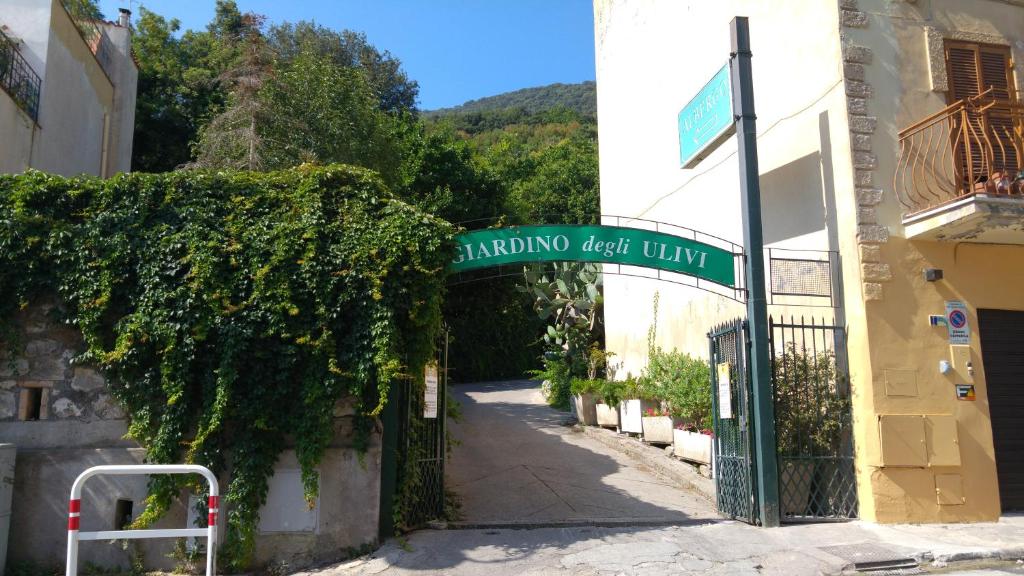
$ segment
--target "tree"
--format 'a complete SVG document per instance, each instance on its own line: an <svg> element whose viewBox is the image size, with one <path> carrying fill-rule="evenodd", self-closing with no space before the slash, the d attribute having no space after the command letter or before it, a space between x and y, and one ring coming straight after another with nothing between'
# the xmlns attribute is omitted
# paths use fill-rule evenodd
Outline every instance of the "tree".
<svg viewBox="0 0 1024 576"><path fill-rule="evenodd" d="M599 180L596 142L592 139L578 135L561 142L536 154L534 158L535 168L532 174L523 180L514 184L510 193L510 201L513 210L529 222L596 223L600 212Z"/></svg>
<svg viewBox="0 0 1024 576"><path fill-rule="evenodd" d="M268 41L275 53L285 62L310 52L325 57L337 66L361 70L377 97L381 111L398 114L415 110L419 84L409 78L401 68L401 62L386 51L380 51L368 42L365 34L349 30L335 31L308 21L271 26L268 32Z"/></svg>
<svg viewBox="0 0 1024 576"><path fill-rule="evenodd" d="M133 34L133 49L139 68L135 130L133 149L133 170L148 172L170 171L192 159L190 147L202 124L223 106L226 94L218 79L220 72L211 61L214 43L213 37L206 33L186 32L180 39L175 36L181 26L177 19L168 20L142 7Z"/></svg>
<svg viewBox="0 0 1024 576"><path fill-rule="evenodd" d="M197 166L275 170L307 162L352 164L372 169L379 173L390 186L400 181L400 153L394 120L379 110L371 89L357 70L339 67L321 56L306 52L284 64L265 62L261 45L255 40L238 67L229 106L203 129L197 148Z"/></svg>
<svg viewBox="0 0 1024 576"><path fill-rule="evenodd" d="M223 3L218 2L218 14L210 28L212 33L224 32L230 52L236 55L229 66L217 79L231 88L227 107L202 128L197 145L197 158L193 166L256 170L273 169L274 165L266 163L264 157L264 125L273 120L260 92L272 69L272 57L261 31L263 17L251 14L243 15L237 25L231 11L225 7L222 15Z"/></svg>

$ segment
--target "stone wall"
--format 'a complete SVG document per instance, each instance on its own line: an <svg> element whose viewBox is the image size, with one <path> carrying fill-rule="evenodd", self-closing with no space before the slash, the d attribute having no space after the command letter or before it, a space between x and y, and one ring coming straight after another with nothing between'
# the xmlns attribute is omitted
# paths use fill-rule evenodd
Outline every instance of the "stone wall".
<svg viewBox="0 0 1024 576"><path fill-rule="evenodd" d="M31 307L18 319L22 330L21 350L13 355L10 350L0 350L0 431L8 432L11 424L17 422L19 426L33 426L42 421L74 421L84 424L96 421L124 421L125 415L108 391L104 377L93 368L73 365L72 361L82 346L79 333L59 323L60 307L50 300ZM117 442L122 434L112 430L111 433L91 440ZM32 405L38 401L38 407Z"/></svg>
<svg viewBox="0 0 1024 576"><path fill-rule="evenodd" d="M27 562L59 569L66 546L67 502L72 482L84 469L101 464L143 464L145 452L126 438L127 417L111 395L102 373L73 361L83 347L79 333L61 323L61 306L54 300L42 300L27 308L17 319L20 341L14 354L0 341L0 440L17 446L16 467L8 562ZM286 564L292 568L343 558L351 551L376 542L379 516L381 451L379 434L375 434L365 455L352 448L352 403L340 402L335 411L335 437L321 462L321 496L312 512L298 495L302 493L295 453L287 449L278 460L257 538L257 560L262 564ZM94 477L85 484L81 525L83 531L115 530L117 500L132 502L132 518L142 512L146 493L146 477ZM80 549L80 564L128 567L134 554L140 554L148 569L173 569L171 540L136 541L127 547L106 542L84 542ZM189 524L184 506L177 506L159 523L159 527L184 528ZM226 489L229 478L220 478L221 491Z"/></svg>

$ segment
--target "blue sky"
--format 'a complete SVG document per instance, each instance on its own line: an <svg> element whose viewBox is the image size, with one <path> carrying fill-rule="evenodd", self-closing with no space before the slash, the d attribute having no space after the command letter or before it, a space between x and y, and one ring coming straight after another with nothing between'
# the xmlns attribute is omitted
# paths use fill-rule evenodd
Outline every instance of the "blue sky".
<svg viewBox="0 0 1024 576"><path fill-rule="evenodd" d="M263 14L272 22L311 20L334 29L347 28L364 32L377 49L386 49L400 59L407 74L420 84L420 107L426 110L456 105L465 101L517 89L559 82L572 83L595 79L592 0L333 0L237 0L241 10ZM156 13L181 20L183 28L202 29L212 19L214 0L149 0L141 4ZM127 7L129 0L100 0L100 6L108 19L115 19L118 7ZM140 2L132 0L133 11L137 14Z"/></svg>

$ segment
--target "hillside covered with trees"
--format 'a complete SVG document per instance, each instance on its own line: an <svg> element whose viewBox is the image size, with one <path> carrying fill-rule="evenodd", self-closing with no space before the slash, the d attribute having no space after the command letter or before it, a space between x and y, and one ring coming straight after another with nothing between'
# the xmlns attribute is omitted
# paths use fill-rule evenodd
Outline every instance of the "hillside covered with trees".
<svg viewBox="0 0 1024 576"><path fill-rule="evenodd" d="M522 109L528 113L535 113L557 108L567 108L585 116L596 117L596 82L586 81L581 83L571 84L557 83L545 86L526 88L496 95L468 101L458 106L426 112L427 117L444 116L477 112L488 112L517 109Z"/></svg>

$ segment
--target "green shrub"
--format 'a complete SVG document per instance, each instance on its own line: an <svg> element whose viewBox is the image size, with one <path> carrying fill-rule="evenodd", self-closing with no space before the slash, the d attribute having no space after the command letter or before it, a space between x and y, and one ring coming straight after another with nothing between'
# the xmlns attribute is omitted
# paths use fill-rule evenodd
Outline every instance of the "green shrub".
<svg viewBox="0 0 1024 576"><path fill-rule="evenodd" d="M669 352L656 345L655 340L658 310L660 296L656 293L654 297L653 308L654 321L648 331L648 363L636 386L635 397L642 399L667 403L669 414L683 420L688 424L700 429L710 426L711 396L710 368L707 361L673 350Z"/></svg>
<svg viewBox="0 0 1024 576"><path fill-rule="evenodd" d="M13 314L39 296L57 293L66 305L68 323L82 332L86 350L76 361L98 365L110 379L111 390L130 416L129 436L145 447L149 463L198 463L231 477L223 496L228 535L222 549L227 569L243 569L251 554L261 506L266 502L269 477L281 451L293 441L308 499L315 502L320 461L334 434L333 409L339 398L357 399L356 442L364 448L393 382L407 374L421 375L436 346L446 267L453 253L451 225L394 199L375 173L343 165L268 173L185 171L162 174L123 174L110 179L57 177L31 171L22 175L0 175L0 347L15 347ZM182 477L155 476L140 524L151 522L163 514L180 494Z"/></svg>
<svg viewBox="0 0 1024 576"><path fill-rule="evenodd" d="M553 356L544 358L544 369L527 372L532 376L547 382L549 387L545 389L547 403L554 408L569 411L572 379L572 373L568 362L560 357Z"/></svg>
<svg viewBox="0 0 1024 576"><path fill-rule="evenodd" d="M773 364L773 383L775 398L776 431L779 454L785 456L840 455L850 413L851 402L848 393L848 385L837 372L834 353L830 350L814 353L799 349L791 342L785 346L782 355L775 358Z"/></svg>

